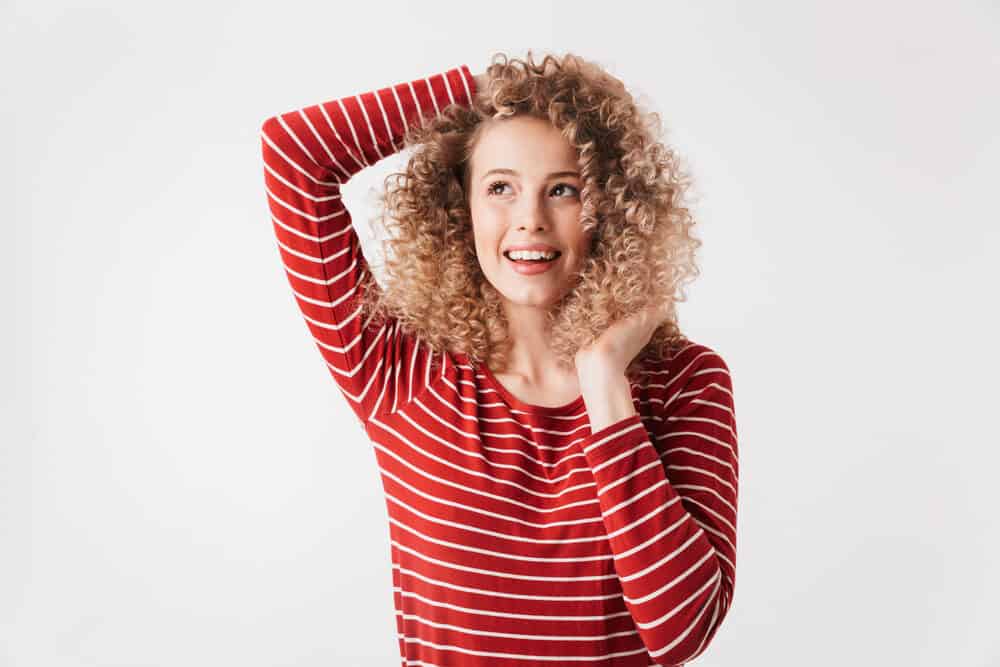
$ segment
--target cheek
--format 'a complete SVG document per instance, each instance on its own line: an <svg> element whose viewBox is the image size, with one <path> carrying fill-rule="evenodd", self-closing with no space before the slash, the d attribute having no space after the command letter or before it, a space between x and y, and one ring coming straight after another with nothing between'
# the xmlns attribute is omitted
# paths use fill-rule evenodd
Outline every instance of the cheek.
<svg viewBox="0 0 1000 667"><path fill-rule="evenodd" d="M589 254L593 233L581 230L577 231L573 240L573 245L579 258L581 259Z"/></svg>
<svg viewBox="0 0 1000 667"><path fill-rule="evenodd" d="M501 239L498 230L500 226L488 213L472 210L472 229L473 237L477 251L481 256L487 253L496 255Z"/></svg>

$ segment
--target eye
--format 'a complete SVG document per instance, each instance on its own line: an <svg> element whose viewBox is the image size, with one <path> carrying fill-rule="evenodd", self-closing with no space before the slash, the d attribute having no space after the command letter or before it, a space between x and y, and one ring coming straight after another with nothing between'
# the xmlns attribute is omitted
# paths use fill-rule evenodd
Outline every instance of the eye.
<svg viewBox="0 0 1000 667"><path fill-rule="evenodd" d="M487 196L495 196L503 193L499 193L494 189L498 186L510 186L506 181L495 181L490 184L487 189ZM554 192L561 188L569 188L573 194L569 196L575 196L579 194L579 190L575 187L566 183L558 183L553 188L551 192Z"/></svg>
<svg viewBox="0 0 1000 667"><path fill-rule="evenodd" d="M488 196L494 196L497 194L494 189L497 185L507 185L506 181L495 181L488 186L487 191Z"/></svg>
<svg viewBox="0 0 1000 667"><path fill-rule="evenodd" d="M568 188L576 194L580 194L577 188L571 185L564 183L559 183L553 188L553 192L554 191L559 188Z"/></svg>

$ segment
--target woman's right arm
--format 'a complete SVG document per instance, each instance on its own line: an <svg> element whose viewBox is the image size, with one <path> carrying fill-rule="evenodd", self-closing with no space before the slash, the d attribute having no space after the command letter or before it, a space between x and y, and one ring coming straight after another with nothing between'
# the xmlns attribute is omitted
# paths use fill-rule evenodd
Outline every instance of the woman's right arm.
<svg viewBox="0 0 1000 667"><path fill-rule="evenodd" d="M360 318L359 291L369 269L350 215L342 202L340 188L357 172L400 150L406 129L439 112L451 103L469 107L476 90L476 79L465 64L455 68L423 78L290 111L267 119L261 129L265 182L274 233L291 288L308 327L330 371L356 414L365 426L373 415L393 412L414 397L429 381L430 348L401 333L393 320L378 327Z"/></svg>

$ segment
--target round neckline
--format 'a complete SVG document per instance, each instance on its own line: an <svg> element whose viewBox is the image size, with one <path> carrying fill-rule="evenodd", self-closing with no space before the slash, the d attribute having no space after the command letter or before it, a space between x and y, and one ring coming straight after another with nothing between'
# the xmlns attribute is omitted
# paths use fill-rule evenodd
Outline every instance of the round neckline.
<svg viewBox="0 0 1000 667"><path fill-rule="evenodd" d="M492 372L485 362L477 365L478 369L482 372L487 381L502 398L507 405L517 410L532 414L546 415L568 413L580 407L585 403L582 393L568 403L556 406L545 406L529 403L518 398L507 389Z"/></svg>

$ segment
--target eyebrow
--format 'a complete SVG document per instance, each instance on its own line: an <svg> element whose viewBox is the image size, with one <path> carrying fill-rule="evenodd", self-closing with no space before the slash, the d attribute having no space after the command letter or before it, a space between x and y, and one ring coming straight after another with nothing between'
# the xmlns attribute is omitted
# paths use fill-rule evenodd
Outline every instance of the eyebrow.
<svg viewBox="0 0 1000 667"><path fill-rule="evenodd" d="M491 174L497 173L502 174L508 174L516 177L520 177L520 174L515 170L503 168L496 168L488 171L481 177L481 181ZM571 176L579 178L580 176L578 171L560 171L551 173L545 178L551 178L565 176Z"/></svg>

